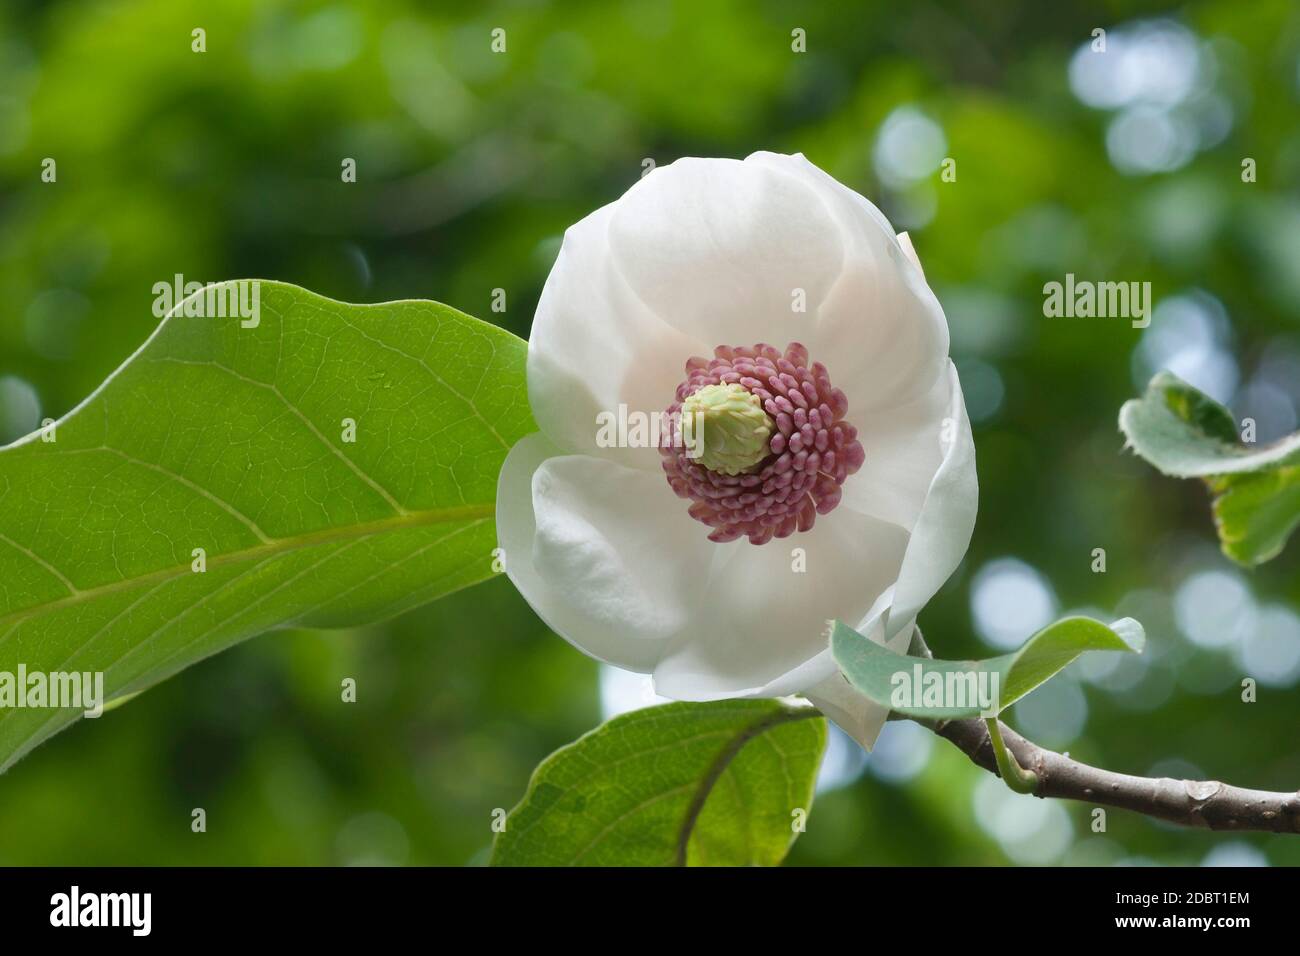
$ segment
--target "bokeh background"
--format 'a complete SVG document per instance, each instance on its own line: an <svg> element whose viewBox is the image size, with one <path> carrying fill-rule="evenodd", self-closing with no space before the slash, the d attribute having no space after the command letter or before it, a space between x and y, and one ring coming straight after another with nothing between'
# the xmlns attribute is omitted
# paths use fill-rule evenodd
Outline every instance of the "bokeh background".
<svg viewBox="0 0 1300 956"><path fill-rule="evenodd" d="M1300 542L1268 566L1246 574L1218 554L1203 489L1163 479L1122 449L1115 414L1156 369L1167 366L1258 423L1261 441L1296 429L1300 389L1300 6L1290 0L1072 4L1017 0L984 3L560 2L418 3L413 0L21 2L0 3L0 443L72 408L151 332L154 282L274 277L350 302L422 297L440 300L524 334L565 226L624 192L650 160L800 150L908 228L946 311L977 440L982 509L967 561L921 618L931 645L945 658L1001 653L1065 610L1139 617L1151 638L1143 658L1083 661L1016 707L1009 722L1040 742L1116 770L1221 779L1281 791L1300 786ZM0 779L0 864L478 864L486 859L492 810L516 803L536 762L614 712L651 702L643 681L600 669L549 632L501 578L379 627L344 633L276 633L248 642L45 744ZM1087 807L1016 796L916 725L896 723L869 758L834 737L808 831L792 851L791 864L1298 864L1300 838L1189 833L1116 811L1097 835ZM1150 281L1158 308L1145 332L1120 319L1045 319L1042 286L1070 272L1082 279ZM357 678L358 703L340 703L340 680ZM1258 703L1240 702L1244 676L1259 681ZM192 808L207 810L208 832L191 833ZM57 160L57 184L40 182L43 158ZM494 288L507 290L507 313L489 312ZM343 158L356 159L358 183L341 183ZM191 52L193 28L206 29L207 53ZM506 29L506 53L489 49L496 27ZM1243 159L1256 161L1257 182L1242 182ZM1106 29L1106 53L1091 50L1095 28ZM1093 572L1094 548L1106 549L1106 573ZM806 53L791 50L794 29L806 31Z"/></svg>

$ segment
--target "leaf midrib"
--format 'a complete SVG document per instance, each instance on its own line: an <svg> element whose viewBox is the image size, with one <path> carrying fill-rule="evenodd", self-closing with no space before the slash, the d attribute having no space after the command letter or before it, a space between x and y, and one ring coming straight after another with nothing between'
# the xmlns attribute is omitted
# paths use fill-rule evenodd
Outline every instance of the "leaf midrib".
<svg viewBox="0 0 1300 956"><path fill-rule="evenodd" d="M325 529L300 535L273 539L246 549L218 554L207 558L206 567L210 569L265 557L274 557L325 544L365 537L389 531L396 531L463 520L472 520L494 517L494 504L485 503L422 511L408 511L375 521ZM162 582L192 572L189 562L178 566L165 568L86 589L56 600L23 608L0 617L0 627L10 626L0 635L1 642L23 621L39 614L50 612L139 586Z"/></svg>
<svg viewBox="0 0 1300 956"><path fill-rule="evenodd" d="M680 867L686 867L690 839L707 800L717 783L733 761L747 744L777 726L795 721L823 716L818 708L801 706L796 708L787 708L768 715L739 730L731 741L718 754L698 784L679 830L674 865Z"/></svg>

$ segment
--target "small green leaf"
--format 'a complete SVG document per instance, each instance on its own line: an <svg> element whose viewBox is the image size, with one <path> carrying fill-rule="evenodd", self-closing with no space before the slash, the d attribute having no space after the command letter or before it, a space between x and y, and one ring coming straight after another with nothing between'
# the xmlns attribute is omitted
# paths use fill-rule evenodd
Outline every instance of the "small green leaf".
<svg viewBox="0 0 1300 956"><path fill-rule="evenodd" d="M242 639L283 626L349 627L383 619L491 575L496 478L510 445L534 428L527 404L524 368L526 343L507 332L432 301L349 306L282 283L261 282L258 320L209 306L235 282L214 286L200 317L179 303L142 347L83 403L49 429L0 449L0 672L103 671L106 698L120 700ZM80 709L0 709L0 770L80 715Z"/></svg>
<svg viewBox="0 0 1300 956"><path fill-rule="evenodd" d="M871 700L907 716L946 719L996 715L1056 674L1087 650L1141 651L1146 639L1140 623L1127 617L1108 626L1089 618L1069 616L1037 632L1016 652L985 660L947 661L896 654L837 621L833 630L831 646L840 669L854 687Z"/></svg>
<svg viewBox="0 0 1300 956"><path fill-rule="evenodd" d="M817 710L769 700L728 700L708 703L675 703L622 714L550 756L536 769L523 800L510 813L493 846L492 865L777 865L784 858L811 806L815 778L826 740L826 723Z"/></svg>
<svg viewBox="0 0 1300 956"><path fill-rule="evenodd" d="M1256 449L1239 441L1237 425L1227 409L1170 373L1161 372L1152 379L1143 398L1128 401L1120 411L1120 427L1135 452L1165 474L1174 477L1204 479L1214 498L1213 512L1223 551L1232 559L1249 567L1277 556L1300 521L1300 432Z"/></svg>
<svg viewBox="0 0 1300 956"><path fill-rule="evenodd" d="M1216 496L1213 506L1213 512L1223 551L1240 564L1252 566L1277 557L1300 520L1300 465L1272 468L1257 474L1232 476L1209 482Z"/></svg>

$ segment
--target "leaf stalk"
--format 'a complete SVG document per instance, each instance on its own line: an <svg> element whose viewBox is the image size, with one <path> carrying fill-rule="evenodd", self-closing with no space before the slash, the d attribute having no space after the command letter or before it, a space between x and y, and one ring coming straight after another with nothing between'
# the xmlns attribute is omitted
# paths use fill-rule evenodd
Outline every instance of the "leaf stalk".
<svg viewBox="0 0 1300 956"><path fill-rule="evenodd" d="M1034 794L1038 785L1038 778L1035 773L1021 767L1007 748L1002 736L998 718L985 718L995 757L998 772L1008 787L1014 792L1022 794Z"/></svg>

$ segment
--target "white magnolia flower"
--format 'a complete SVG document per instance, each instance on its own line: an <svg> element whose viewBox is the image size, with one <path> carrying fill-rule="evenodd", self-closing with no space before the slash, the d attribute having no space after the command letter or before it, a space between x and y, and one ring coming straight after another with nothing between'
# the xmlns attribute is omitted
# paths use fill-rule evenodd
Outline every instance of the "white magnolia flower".
<svg viewBox="0 0 1300 956"><path fill-rule="evenodd" d="M540 430L515 445L500 474L497 527L510 579L549 626L590 656L628 670L652 673L656 692L681 701L804 694L868 747L888 714L856 694L839 674L828 648L826 621L838 618L897 651L906 650L917 614L956 568L970 541L977 505L974 448L958 378L949 357L947 322L905 234L897 237L879 209L799 156L757 153L742 161L686 158L651 172L620 198L570 228L540 300L529 343L527 372L530 400ZM703 448L605 447L611 419L667 410L702 415Z"/></svg>

